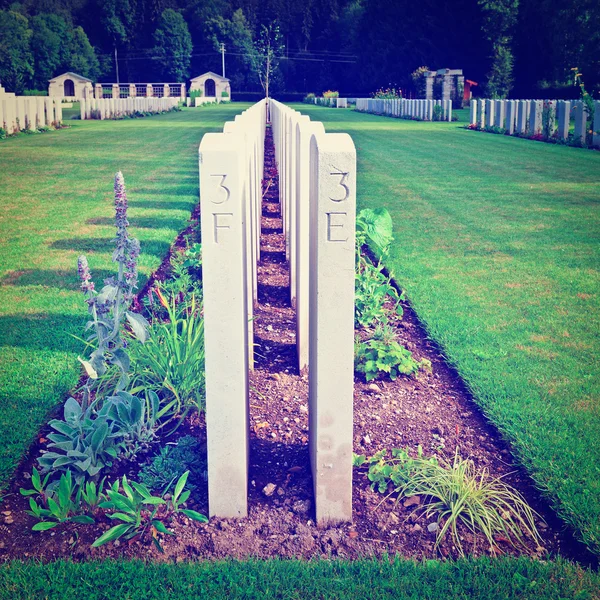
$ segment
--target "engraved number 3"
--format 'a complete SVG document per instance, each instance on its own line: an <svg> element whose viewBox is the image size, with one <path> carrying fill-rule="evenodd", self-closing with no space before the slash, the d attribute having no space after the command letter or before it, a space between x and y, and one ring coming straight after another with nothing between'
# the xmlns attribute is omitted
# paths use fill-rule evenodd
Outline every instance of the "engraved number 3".
<svg viewBox="0 0 600 600"><path fill-rule="evenodd" d="M221 199L216 198L211 201L215 204L222 204L228 201L230 196L230 189L226 186L224 184L227 175L223 174L214 174L210 177L222 177L218 187L225 191L225 196L221 195Z"/></svg>
<svg viewBox="0 0 600 600"><path fill-rule="evenodd" d="M330 197L331 200L335 202L340 202L344 201L349 197L350 193L349 188L346 183L349 173L340 171L336 170L329 175L335 176L339 176L341 177L340 181L338 185L344 189L342 198Z"/></svg>

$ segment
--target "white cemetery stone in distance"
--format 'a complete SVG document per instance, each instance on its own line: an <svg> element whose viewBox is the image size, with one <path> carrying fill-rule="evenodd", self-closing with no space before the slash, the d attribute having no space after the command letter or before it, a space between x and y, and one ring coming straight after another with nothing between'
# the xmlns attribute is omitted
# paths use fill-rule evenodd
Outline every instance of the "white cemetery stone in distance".
<svg viewBox="0 0 600 600"><path fill-rule="evenodd" d="M62 105L60 98L56 100L55 104L55 108L56 120L58 124L58 125L62 125L63 120Z"/></svg>
<svg viewBox="0 0 600 600"><path fill-rule="evenodd" d="M479 117L478 124L480 129L484 129L486 124L486 100L481 99L480 102Z"/></svg>
<svg viewBox="0 0 600 600"><path fill-rule="evenodd" d="M513 100L507 100L506 105L505 128L510 135L514 135L515 126L516 114L516 102Z"/></svg>
<svg viewBox="0 0 600 600"><path fill-rule="evenodd" d="M53 99L50 97L45 97L44 99L46 119L46 125L50 127L54 125L55 120L54 109Z"/></svg>
<svg viewBox="0 0 600 600"><path fill-rule="evenodd" d="M476 125L477 121L477 104L478 104L477 100L473 99L471 99L470 108L470 124L472 125Z"/></svg>
<svg viewBox="0 0 600 600"><path fill-rule="evenodd" d="M7 94L4 98L4 105L5 119L7 126L7 131L10 135L18 132L18 128L16 120L17 116L16 105L16 98L14 95L10 96Z"/></svg>
<svg viewBox="0 0 600 600"><path fill-rule="evenodd" d="M26 129L25 100L25 97L16 96L16 112L18 123L18 129L22 130Z"/></svg>
<svg viewBox="0 0 600 600"><path fill-rule="evenodd" d="M502 129L505 129L505 122L506 100L496 100L496 109L495 113L496 119L496 126Z"/></svg>
<svg viewBox="0 0 600 600"><path fill-rule="evenodd" d="M592 127L593 131L592 144L594 147L599 148L600 146L600 101L596 100L594 103L594 111Z"/></svg>
<svg viewBox="0 0 600 600"><path fill-rule="evenodd" d="M542 128L542 113L543 101L533 100L530 103L529 126L529 135L537 135L541 134Z"/></svg>
<svg viewBox="0 0 600 600"><path fill-rule="evenodd" d="M84 99L80 99L80 118L81 120L85 120L86 118L86 100Z"/></svg>
<svg viewBox="0 0 600 600"><path fill-rule="evenodd" d="M296 262L296 339L299 372L308 367L309 351L309 258L310 237L309 233L310 205L310 143L313 135L320 135L325 133L324 127L321 122L312 122L306 117L301 117L296 126L297 135L296 139L297 145L296 212L296 239L297 243Z"/></svg>
<svg viewBox="0 0 600 600"><path fill-rule="evenodd" d="M355 262L356 158L355 146L348 134L323 134L312 136L311 143L310 221L311 227L310 272L309 427L309 441L316 510L316 520L319 525L352 520L352 452L353 430L353 390L354 368L353 359Z"/></svg>
<svg viewBox="0 0 600 600"><path fill-rule="evenodd" d="M452 120L452 101L450 100L446 100L447 104L447 119L450 123Z"/></svg>
<svg viewBox="0 0 600 600"><path fill-rule="evenodd" d="M31 101L33 99L30 97L23 97L24 109L24 121L23 128L29 130L35 129L33 109Z"/></svg>
<svg viewBox="0 0 600 600"><path fill-rule="evenodd" d="M495 126L495 101L490 99L486 99L486 118L487 126L491 127Z"/></svg>
<svg viewBox="0 0 600 600"><path fill-rule="evenodd" d="M547 102L548 117L547 126L548 130L543 133L551 138L554 137L555 133L557 129L557 102L553 100Z"/></svg>
<svg viewBox="0 0 600 600"><path fill-rule="evenodd" d="M38 127L42 127L46 125L45 110L45 105L43 97L37 97L36 100L37 107L37 111Z"/></svg>
<svg viewBox="0 0 600 600"><path fill-rule="evenodd" d="M526 131L526 121L527 117L526 108L528 101L523 100L519 100L517 104L518 104L517 109L517 123L516 127L519 134L524 134Z"/></svg>
<svg viewBox="0 0 600 600"><path fill-rule="evenodd" d="M531 103L533 101L527 100L526 100L524 105L525 107L525 122L526 130L529 131L530 123Z"/></svg>
<svg viewBox="0 0 600 600"><path fill-rule="evenodd" d="M574 140L582 144L586 142L587 124L587 112L585 103L581 101L576 103L575 112Z"/></svg>
<svg viewBox="0 0 600 600"><path fill-rule="evenodd" d="M230 517L247 517L248 451L248 357L246 279L244 214L242 204L242 170L243 139L234 134L222 134L208 133L203 136L199 149L200 171L200 199L202 236L204 309L205 315L205 339L206 407L209 507L209 516Z"/></svg>

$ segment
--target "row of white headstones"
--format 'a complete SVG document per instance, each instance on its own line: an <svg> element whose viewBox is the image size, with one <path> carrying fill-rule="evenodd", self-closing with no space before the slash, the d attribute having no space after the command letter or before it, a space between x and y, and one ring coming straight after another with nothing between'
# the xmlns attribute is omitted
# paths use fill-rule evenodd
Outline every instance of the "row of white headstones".
<svg viewBox="0 0 600 600"><path fill-rule="evenodd" d="M179 98L169 97L131 97L129 98L98 98L84 99L80 100L80 117L82 120L97 119L113 119L127 115L131 115L137 112L156 113L167 111L177 106L180 100Z"/></svg>
<svg viewBox="0 0 600 600"><path fill-rule="evenodd" d="M582 101L544 100L499 100L485 99L479 100L473 99L471 103L470 122L480 128L495 127L506 130L507 134L536 135L544 135L555 136L563 140L568 140L571 118L574 118L574 141L584 143L586 139L588 114L586 104ZM600 146L600 101L594 101L593 132L592 142L593 146ZM544 110L546 110L547 131L544 131Z"/></svg>
<svg viewBox="0 0 600 600"><path fill-rule="evenodd" d="M324 106L332 108L348 108L348 99L336 97L332 98L326 97L315 97L312 102L316 105Z"/></svg>
<svg viewBox="0 0 600 600"><path fill-rule="evenodd" d="M355 227L356 197L356 152L351 138L346 134L325 133L323 125L274 100L262 100L225 125L222 133L207 133L201 141L199 152L205 334L206 408L208 459L209 515L223 517L244 517L248 511L248 371L253 368L253 305L257 298L257 263L260 259L260 245L265 129L271 122L279 179L279 198L290 268L290 300L297 310L297 345L300 370L308 369L309 389L309 443L314 486L316 518L319 524L352 520L352 441Z"/></svg>
<svg viewBox="0 0 600 600"><path fill-rule="evenodd" d="M406 99L403 98L393 99L380 99L356 98L356 111L390 116L398 118L415 119L430 121L434 119L435 106L441 107L440 116L439 120L448 121L452 121L452 100L444 100Z"/></svg>
<svg viewBox="0 0 600 600"><path fill-rule="evenodd" d="M17 96L13 93L7 93L0 85L0 125L9 136L23 130L36 130L42 127L56 127L62 123L62 107L60 99L50 97L30 96Z"/></svg>

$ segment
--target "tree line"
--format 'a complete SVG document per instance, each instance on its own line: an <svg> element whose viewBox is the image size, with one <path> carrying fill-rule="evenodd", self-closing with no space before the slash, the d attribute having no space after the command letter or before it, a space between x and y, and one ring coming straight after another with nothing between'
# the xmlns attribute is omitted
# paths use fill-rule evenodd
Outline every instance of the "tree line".
<svg viewBox="0 0 600 600"><path fill-rule="evenodd" d="M48 79L69 69L96 81L149 82L177 82L210 70L221 73L221 43L226 48L226 72L235 91L261 91L258 63L265 46L274 52L275 64L270 83L272 92L322 92L328 89L340 90L344 95L368 94L381 87L411 88L410 74L418 68L462 68L466 77L479 83L478 93L489 96L567 96L575 94L571 69L578 66L589 88L597 93L600 87L600 2L594 0L456 0L450 4L431 0L293 0L24 0L18 3L0 0L0 81L8 90L21 92L25 88L46 89Z"/></svg>

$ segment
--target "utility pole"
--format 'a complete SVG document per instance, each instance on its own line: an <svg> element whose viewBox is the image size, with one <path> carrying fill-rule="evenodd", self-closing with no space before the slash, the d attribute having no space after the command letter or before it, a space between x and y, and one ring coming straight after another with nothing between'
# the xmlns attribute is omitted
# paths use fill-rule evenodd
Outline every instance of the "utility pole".
<svg viewBox="0 0 600 600"><path fill-rule="evenodd" d="M225 79L225 44L221 42L222 65L222 75Z"/></svg>
<svg viewBox="0 0 600 600"><path fill-rule="evenodd" d="M118 58L117 53L117 48L115 44L115 58L116 78L116 83L118 84L120 83L119 78Z"/></svg>

